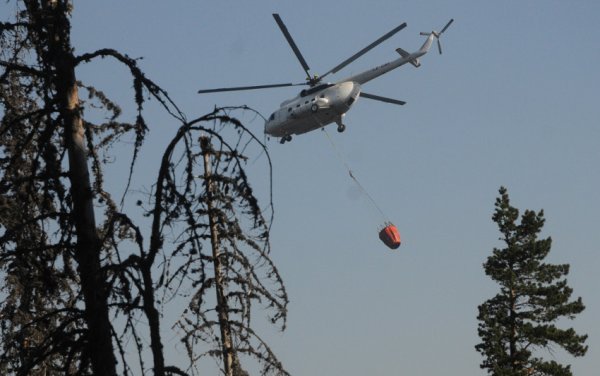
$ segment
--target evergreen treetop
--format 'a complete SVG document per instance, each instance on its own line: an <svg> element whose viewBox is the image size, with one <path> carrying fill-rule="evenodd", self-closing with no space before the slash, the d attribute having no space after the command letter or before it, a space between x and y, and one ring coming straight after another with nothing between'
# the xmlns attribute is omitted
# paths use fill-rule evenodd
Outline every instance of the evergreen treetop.
<svg viewBox="0 0 600 376"><path fill-rule="evenodd" d="M551 264L544 262L550 251L552 242L550 237L544 239L539 237L545 221L543 209L538 212L526 209L519 219L519 210L511 205L507 189L501 186L495 205L496 209L492 218L498 225L505 247L500 249L495 248L483 266L486 274L500 285L500 292L479 306L478 324L478 332L482 342L474 347L485 357L480 366L490 374L507 376L528 375L572 375L569 364L565 366L553 361L547 361L538 356L543 350L552 351L556 345L575 357L586 355L587 348L584 344L588 335L578 335L573 328L561 329L556 326L557 319L563 318L572 319L585 309L581 297L570 301L573 290L567 285L566 277L569 272L569 264Z"/></svg>

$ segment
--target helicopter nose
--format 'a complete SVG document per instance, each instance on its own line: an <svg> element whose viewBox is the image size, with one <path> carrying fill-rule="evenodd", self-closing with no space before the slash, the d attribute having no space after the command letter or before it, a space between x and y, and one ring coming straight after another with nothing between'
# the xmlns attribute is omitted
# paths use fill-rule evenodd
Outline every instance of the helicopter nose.
<svg viewBox="0 0 600 376"><path fill-rule="evenodd" d="M266 120L264 126L264 133L266 134L270 134L272 129L271 129L272 127L269 120Z"/></svg>

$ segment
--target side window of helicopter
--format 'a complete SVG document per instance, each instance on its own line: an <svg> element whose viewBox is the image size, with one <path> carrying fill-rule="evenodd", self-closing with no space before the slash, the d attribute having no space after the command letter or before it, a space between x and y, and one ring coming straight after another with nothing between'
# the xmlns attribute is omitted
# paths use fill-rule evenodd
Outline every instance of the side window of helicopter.
<svg viewBox="0 0 600 376"><path fill-rule="evenodd" d="M325 98L325 94L321 94L320 97L321 98Z"/></svg>
<svg viewBox="0 0 600 376"><path fill-rule="evenodd" d="M269 118L269 122L270 121L274 120L275 116L275 112L271 114Z"/></svg>

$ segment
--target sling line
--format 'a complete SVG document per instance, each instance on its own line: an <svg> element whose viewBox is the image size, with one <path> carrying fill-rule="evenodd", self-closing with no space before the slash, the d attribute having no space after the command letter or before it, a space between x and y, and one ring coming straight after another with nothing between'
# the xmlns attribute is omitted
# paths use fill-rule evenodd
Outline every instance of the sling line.
<svg viewBox="0 0 600 376"><path fill-rule="evenodd" d="M379 212L383 219L385 223L391 223L391 222L380 208L372 197L363 186L356 177L353 173L346 160L343 156L325 128L322 128L336 154L338 158L343 164L348 171L349 175L354 181L362 192L366 195L375 209Z"/></svg>

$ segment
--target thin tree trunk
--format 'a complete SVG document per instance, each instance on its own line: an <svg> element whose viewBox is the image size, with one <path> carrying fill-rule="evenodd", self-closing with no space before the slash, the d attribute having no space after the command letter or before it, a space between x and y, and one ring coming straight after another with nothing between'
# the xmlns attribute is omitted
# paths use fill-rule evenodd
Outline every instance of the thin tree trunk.
<svg viewBox="0 0 600 376"><path fill-rule="evenodd" d="M213 185L211 181L211 164L210 160L211 146L208 138L204 136L201 140L201 145L204 161L207 196L207 206L209 218L212 252L214 266L218 319L219 321L225 376L234 376L234 366L238 363L235 354L233 347L231 329L228 314L228 305L225 295L226 293L221 256L219 249L219 237L217 225L217 220L215 216L213 202Z"/></svg>
<svg viewBox="0 0 600 376"><path fill-rule="evenodd" d="M510 293L510 313L509 315L510 319L511 331L509 343L509 355L511 360L511 364L513 371L519 371L519 362L516 358L517 348L517 338L516 315L516 294L513 287L511 282Z"/></svg>
<svg viewBox="0 0 600 376"><path fill-rule="evenodd" d="M142 260L141 271L144 285L143 298L143 302L144 310L148 319L151 343L151 347L154 363L154 376L163 376L165 373L165 365L164 360L163 347L160 335L160 317L155 305L154 293L155 293L151 274L151 270L153 263L153 257L152 261L148 260Z"/></svg>

